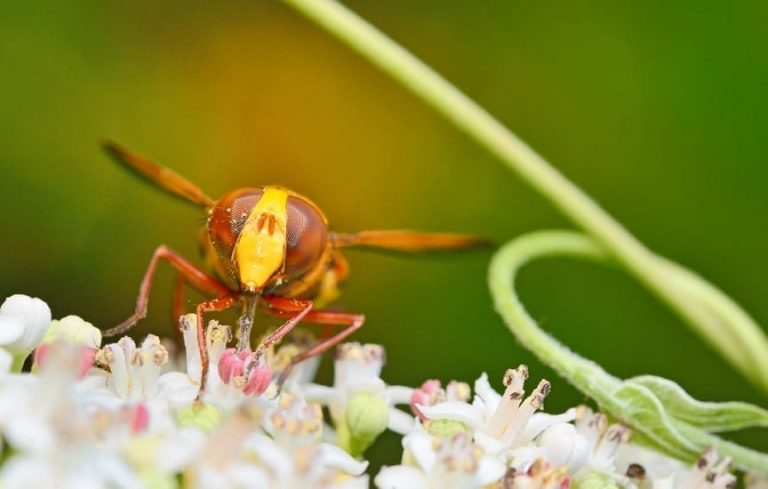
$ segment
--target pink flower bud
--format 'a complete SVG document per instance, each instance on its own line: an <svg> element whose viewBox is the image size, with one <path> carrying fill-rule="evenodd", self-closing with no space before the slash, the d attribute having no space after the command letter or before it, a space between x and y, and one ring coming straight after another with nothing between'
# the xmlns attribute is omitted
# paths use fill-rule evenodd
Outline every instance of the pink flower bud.
<svg viewBox="0 0 768 489"><path fill-rule="evenodd" d="M272 378L272 372L269 366L265 364L257 364L252 367L247 383L243 387L243 393L247 395L252 395L257 396L262 394L268 387Z"/></svg>
<svg viewBox="0 0 768 489"><path fill-rule="evenodd" d="M219 376L225 384L229 384L233 378L243 376L248 361L252 354L250 350L243 350L238 354L234 348L229 348L222 354L219 360L218 367Z"/></svg>
<svg viewBox="0 0 768 489"><path fill-rule="evenodd" d="M425 381L420 388L415 389L412 394L410 400L410 406L414 414L419 417L423 422L427 419L420 411L417 406L417 404L426 406L430 406L436 403L440 399L445 397L439 380L434 379Z"/></svg>

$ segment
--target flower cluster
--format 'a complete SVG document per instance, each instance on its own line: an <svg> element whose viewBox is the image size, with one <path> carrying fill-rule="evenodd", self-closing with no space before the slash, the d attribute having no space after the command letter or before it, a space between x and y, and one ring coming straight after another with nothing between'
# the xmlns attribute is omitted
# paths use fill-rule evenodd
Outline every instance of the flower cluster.
<svg viewBox="0 0 768 489"><path fill-rule="evenodd" d="M551 384L542 379L528 395L525 390L529 370L522 365L503 374L504 393L497 393L484 373L471 387L466 383L429 380L415 388L387 385L381 377L386 357L382 346L347 343L336 348L332 386L312 382L319 358L299 364L279 390L276 380L292 358L312 342L301 333L275 349L238 352L227 347L232 335L229 327L212 322L207 326L208 383L200 393L201 366L194 314L180 320L185 350L176 355L170 344L151 334L138 344L128 336L104 345L98 329L74 315L52 322L49 308L41 300L19 295L8 298L0 309L0 431L2 435L0 485L4 489L39 487L80 488L155 488L200 487L262 488L367 488L372 481L380 489L413 488L558 488L710 489L733 487L737 479L729 472L729 462L710 449L691 467L632 443L630 430L581 405L556 415L542 412ZM402 435L402 464L383 468L375 476L369 475L365 452L386 429ZM744 481L750 489L766 489L768 481L749 474ZM30 373L21 370L34 349Z"/></svg>

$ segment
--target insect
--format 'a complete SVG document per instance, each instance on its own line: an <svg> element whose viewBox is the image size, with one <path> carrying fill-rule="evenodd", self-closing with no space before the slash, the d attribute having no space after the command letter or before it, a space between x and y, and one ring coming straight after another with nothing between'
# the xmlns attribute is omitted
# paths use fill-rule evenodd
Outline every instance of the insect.
<svg viewBox="0 0 768 489"><path fill-rule="evenodd" d="M293 366L336 345L363 326L365 315L319 309L339 294L338 285L347 277L348 267L340 249L359 246L407 252L469 248L486 244L485 239L459 234L433 234L399 230L371 231L343 234L330 231L326 217L318 206L304 196L280 186L242 188L227 193L217 200L212 199L197 186L172 170L152 162L112 142L104 142L103 148L116 161L163 190L207 210L207 222L200 236L201 247L209 272L203 271L164 244L155 250L142 280L134 313L119 325L104 332L105 337L124 333L146 316L150 291L157 266L161 260L168 262L179 273L173 299L174 317L183 315L183 288L188 285L211 298L197 305L197 339L201 353L202 372L198 397L204 392L208 365L203 314L241 306L237 352L250 348L250 334L257 309L285 319L284 323L263 339L260 348L267 348L278 342L301 321L325 325L331 332L308 349L293 358L278 380L278 387L282 384ZM342 328L334 332L333 326Z"/></svg>

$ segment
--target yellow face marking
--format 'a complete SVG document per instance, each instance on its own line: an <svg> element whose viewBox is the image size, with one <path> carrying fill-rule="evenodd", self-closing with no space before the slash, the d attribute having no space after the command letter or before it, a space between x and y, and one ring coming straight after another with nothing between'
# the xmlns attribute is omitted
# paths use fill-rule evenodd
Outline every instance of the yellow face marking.
<svg viewBox="0 0 768 489"><path fill-rule="evenodd" d="M262 290L273 275L283 269L285 260L287 236L287 203L288 193L278 188L267 187L261 197L252 210L235 246L234 257L238 269L241 286L245 291L254 292Z"/></svg>

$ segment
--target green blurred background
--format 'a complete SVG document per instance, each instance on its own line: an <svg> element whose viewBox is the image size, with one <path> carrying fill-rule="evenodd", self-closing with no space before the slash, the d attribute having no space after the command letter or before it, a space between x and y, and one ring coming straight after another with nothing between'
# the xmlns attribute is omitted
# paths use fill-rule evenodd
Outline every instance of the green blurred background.
<svg viewBox="0 0 768 489"><path fill-rule="evenodd" d="M0 15L0 199L3 235L0 244L0 295L22 292L45 298L57 317L77 313L100 327L111 327L132 312L138 285L153 249L161 242L197 260L196 236L204 215L144 184L107 161L96 142L107 136L178 170L215 196L237 187L280 183L318 201L337 230L400 228L478 233L501 242L530 230L570 226L553 208L471 141L351 51L284 6L271 2L94 2L32 2L10 0ZM727 290L761 322L768 323L767 278L768 98L768 2L592 2L476 2L351 1L350 6L419 55L491 111L583 187L652 248L695 269ZM485 281L490 252L414 258L349 251L352 274L338 305L369 317L357 340L385 344L389 358L384 377L392 383L413 385L431 377L470 381L486 370L498 385L504 368L528 362L534 381L543 376L555 380L547 410L559 411L584 399L521 348L493 312ZM712 400L738 399L766 405L766 400L715 355L641 287L617 271L583 263L553 260L524 271L521 288L530 310L560 340L620 376L651 373L676 379L697 397ZM147 318L136 333L170 332L171 271L160 270ZM734 435L737 440L768 450L765 430ZM380 460L394 464L391 436L379 449Z"/></svg>

